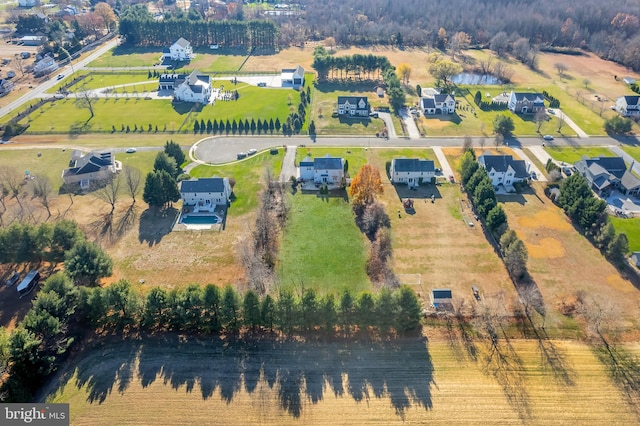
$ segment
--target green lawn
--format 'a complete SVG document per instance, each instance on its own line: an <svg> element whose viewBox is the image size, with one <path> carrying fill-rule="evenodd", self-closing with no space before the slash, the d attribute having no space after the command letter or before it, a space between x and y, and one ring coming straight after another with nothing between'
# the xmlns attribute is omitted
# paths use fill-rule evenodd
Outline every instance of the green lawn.
<svg viewBox="0 0 640 426"><path fill-rule="evenodd" d="M640 251L640 218L628 218L628 219L610 216L611 223L612 223L617 233L625 233L629 241L629 250L632 252L636 251Z"/></svg>
<svg viewBox="0 0 640 426"><path fill-rule="evenodd" d="M108 73L98 73L92 72L85 78L74 85L69 87L67 90L71 92L75 92L90 89L95 89L134 83L139 83L148 82L155 79L148 77L148 72ZM155 86L158 86L156 77L156 80Z"/></svg>
<svg viewBox="0 0 640 426"><path fill-rule="evenodd" d="M636 160L636 161L640 161L640 147L624 146L622 148L623 152L624 151Z"/></svg>
<svg viewBox="0 0 640 426"><path fill-rule="evenodd" d="M373 150L373 154L377 155L381 161L390 163L393 158L400 158L404 157L409 158L414 158L425 159L434 161L434 167L440 168L441 166L433 150L429 148L384 148L382 149L377 149Z"/></svg>
<svg viewBox="0 0 640 426"><path fill-rule="evenodd" d="M229 213L230 217L240 216L256 208L259 201L259 194L263 187L263 183L265 174L265 169L271 169L273 177L278 178L282 165L284 154L283 150L279 150L278 155L271 155L268 150L249 158L228 165L220 166L200 165L191 170L190 175L193 177L210 177L214 176L227 177L232 177L236 179L237 183L234 189L235 199L232 203Z"/></svg>
<svg viewBox="0 0 640 426"><path fill-rule="evenodd" d="M297 108L299 101L299 94L291 89L266 89L244 84L233 85L230 81L217 81L215 86L224 85L226 90L238 90L239 96L238 101L219 101L214 105L207 105L189 115L189 110L195 105L188 103L172 104L170 100L151 100L123 97L116 99L102 98L93 102L95 116L91 120L88 108L80 108L72 97L46 104L20 122L24 124L28 122L30 126L27 132L65 133L75 127L87 131L111 131L113 125L117 132L128 125L133 132L134 126L142 127L148 133L148 125L157 126L159 130L177 131L183 125L182 130L192 132L194 120L225 119L233 120L246 119L279 119L283 124L291 108ZM127 89L130 94L135 89L142 92L149 87L142 84Z"/></svg>
<svg viewBox="0 0 640 426"><path fill-rule="evenodd" d="M319 293L339 293L348 288L355 293L371 288L365 270L367 256L367 245L364 237L356 226L350 204L342 196L320 197L315 193L305 194L299 192L290 197L291 205L291 213L282 237L278 270L281 286L286 289L297 291L303 285L307 288L313 288Z"/></svg>
<svg viewBox="0 0 640 426"><path fill-rule="evenodd" d="M161 48L154 47L146 48L119 46L110 50L99 58L87 65L90 67L129 67L152 66L158 62L162 52Z"/></svg>
<svg viewBox="0 0 640 426"><path fill-rule="evenodd" d="M607 157L613 157L615 154L605 147L586 147L582 148L562 147L555 147L546 146L545 149L548 154L552 156L555 160L567 163L572 164L581 159L585 155L589 157L596 157L600 156Z"/></svg>
<svg viewBox="0 0 640 426"><path fill-rule="evenodd" d="M315 148L301 148L299 147L296 152L296 165L298 163L308 156L312 158L323 157L328 154L332 157L340 157L345 159L348 163L348 173L353 177L357 173L361 166L368 162L367 158L368 154L364 148Z"/></svg>

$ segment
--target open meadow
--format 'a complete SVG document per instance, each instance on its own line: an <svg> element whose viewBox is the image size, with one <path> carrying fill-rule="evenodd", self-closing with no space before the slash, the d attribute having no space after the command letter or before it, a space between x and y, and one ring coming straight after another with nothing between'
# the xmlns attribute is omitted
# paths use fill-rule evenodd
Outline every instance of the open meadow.
<svg viewBox="0 0 640 426"><path fill-rule="evenodd" d="M437 330L425 330L427 338L408 338L383 342L336 342L224 341L217 338L202 340L175 337L147 338L143 341L114 341L95 344L75 358L50 386L46 402L70 402L71 423L75 425L108 425L125 423L206 424L372 424L451 424L452 419L461 424L615 424L632 424L638 421L638 410L609 377L606 368L589 346L578 342L546 340L542 345L532 340L501 340L492 358L487 340L462 341L455 328L449 338L441 337ZM629 354L640 354L640 346L621 347ZM550 362L544 351L552 351L556 358Z"/></svg>

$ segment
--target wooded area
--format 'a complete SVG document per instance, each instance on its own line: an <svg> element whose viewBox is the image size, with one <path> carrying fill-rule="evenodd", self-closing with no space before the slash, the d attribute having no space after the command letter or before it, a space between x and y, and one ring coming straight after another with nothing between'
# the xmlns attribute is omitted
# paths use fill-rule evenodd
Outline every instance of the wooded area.
<svg viewBox="0 0 640 426"><path fill-rule="evenodd" d="M640 4L632 0L623 0L615 2L603 2L596 0L587 0L580 2L579 7L569 0L528 2L513 0L478 1L466 0L454 0L444 3L427 0L416 0L409 2L391 2L387 0L354 0L347 3L333 0L300 0L305 7L305 14L278 17L282 30L282 40L298 44L308 39L317 40L332 37L340 45L390 44L412 46L431 46L445 48L454 40L454 33L463 32L469 35L471 45L489 46L496 35L503 32L510 50L518 39L525 38L533 45L544 47L567 47L588 49L607 59L622 63L636 69L640 69L640 35L636 34L640 26Z"/></svg>

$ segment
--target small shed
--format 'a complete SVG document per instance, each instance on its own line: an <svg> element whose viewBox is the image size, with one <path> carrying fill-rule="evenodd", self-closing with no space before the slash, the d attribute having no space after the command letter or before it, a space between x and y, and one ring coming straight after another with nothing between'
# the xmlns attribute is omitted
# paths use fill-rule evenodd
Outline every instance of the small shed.
<svg viewBox="0 0 640 426"><path fill-rule="evenodd" d="M630 257L631 261L635 266L640 267L640 252L633 252Z"/></svg>
<svg viewBox="0 0 640 426"><path fill-rule="evenodd" d="M623 80L624 83L630 85L635 83L635 79L627 76L628 77L624 77Z"/></svg>
<svg viewBox="0 0 640 426"><path fill-rule="evenodd" d="M447 310L452 309L453 305L452 304L452 291L449 289L433 289L431 292L431 301L434 308L438 310Z"/></svg>

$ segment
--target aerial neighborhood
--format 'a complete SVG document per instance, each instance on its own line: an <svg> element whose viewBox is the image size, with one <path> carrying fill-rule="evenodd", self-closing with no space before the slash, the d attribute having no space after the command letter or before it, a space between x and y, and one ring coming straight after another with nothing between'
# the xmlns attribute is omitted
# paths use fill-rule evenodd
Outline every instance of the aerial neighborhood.
<svg viewBox="0 0 640 426"><path fill-rule="evenodd" d="M0 54L0 405L0 424L56 419L72 424L430 424L640 424L640 113L639 6L626 2L586 2L578 7L567 0L512 4L454 1L422 10L413 2L311 1L73 2L21 0L2 9Z"/></svg>

